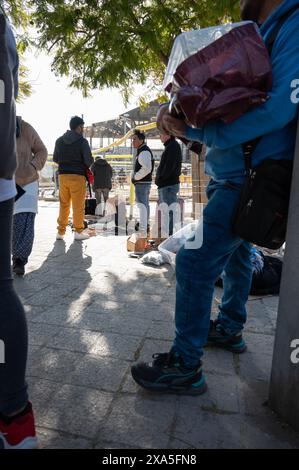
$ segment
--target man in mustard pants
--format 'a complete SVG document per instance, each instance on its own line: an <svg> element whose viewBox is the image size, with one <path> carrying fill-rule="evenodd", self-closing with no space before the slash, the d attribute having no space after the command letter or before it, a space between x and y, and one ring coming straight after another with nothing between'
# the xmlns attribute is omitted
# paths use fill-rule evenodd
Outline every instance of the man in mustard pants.
<svg viewBox="0 0 299 470"><path fill-rule="evenodd" d="M84 230L85 197L86 193L86 171L94 162L88 142L83 136L84 122L82 118L75 116L70 119L70 129L56 141L54 153L53 157L53 161L58 164L59 178L59 188L60 210L58 221L58 227L57 240L62 240L65 234L69 216L71 202L73 211L73 226L75 231L74 240L84 240L90 237Z"/></svg>

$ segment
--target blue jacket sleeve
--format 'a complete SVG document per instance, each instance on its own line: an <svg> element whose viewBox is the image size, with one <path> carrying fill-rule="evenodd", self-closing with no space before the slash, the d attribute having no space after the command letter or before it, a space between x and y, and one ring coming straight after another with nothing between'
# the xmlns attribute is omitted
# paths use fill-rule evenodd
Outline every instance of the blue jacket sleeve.
<svg viewBox="0 0 299 470"><path fill-rule="evenodd" d="M299 95L299 31L297 25L299 15L295 14L283 27L275 43L272 54L273 86L272 90L269 94L269 98L266 103L245 114L231 124L217 123L210 123L201 129L194 129L188 126L186 136L188 139L203 142L209 147L214 147L225 150L264 135L269 134L283 128L289 123L296 118L298 109ZM298 92L292 88L296 85Z"/></svg>

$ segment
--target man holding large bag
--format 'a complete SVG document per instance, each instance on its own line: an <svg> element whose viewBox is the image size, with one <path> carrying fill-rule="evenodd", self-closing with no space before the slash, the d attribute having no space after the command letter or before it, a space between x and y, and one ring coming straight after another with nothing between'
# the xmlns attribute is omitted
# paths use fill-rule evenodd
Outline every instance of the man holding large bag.
<svg viewBox="0 0 299 470"><path fill-rule="evenodd" d="M173 135L204 143L207 147L206 172L211 178L207 191L209 201L205 209L203 219L203 242L201 248L191 249L182 248L176 258L177 287L175 317L176 335L170 353L156 354L152 363L140 363L132 366L132 376L138 384L152 391L170 391L194 395L203 393L206 389L201 360L204 345L208 342L238 354L247 350L242 334L246 319L246 304L250 289L252 274L250 255L251 244L235 234L232 228L232 221L239 203L242 188L246 176L243 144L259 139L252 151L251 162L254 169L267 159L291 161L294 154L298 106L291 98L291 85L299 76L299 34L298 30L299 10L299 0L240 0L242 19L256 21L266 44L275 28L280 26L270 50L273 74L273 87L266 102L255 109L248 112L231 124L210 123L199 129L188 127L185 122L170 115L165 107L161 109L158 118L158 126ZM217 320L209 322L215 281L223 271L224 292Z"/></svg>

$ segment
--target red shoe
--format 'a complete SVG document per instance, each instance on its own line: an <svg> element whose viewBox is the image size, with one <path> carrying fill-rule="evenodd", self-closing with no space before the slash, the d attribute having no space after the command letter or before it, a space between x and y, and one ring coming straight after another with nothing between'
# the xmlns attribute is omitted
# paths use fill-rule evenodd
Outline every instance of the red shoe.
<svg viewBox="0 0 299 470"><path fill-rule="evenodd" d="M35 425L33 412L31 402L28 405L28 411L24 415L20 416L15 419L9 424L6 424L0 417L0 443L2 442L4 445L4 449L36 449L38 445L35 429Z"/></svg>

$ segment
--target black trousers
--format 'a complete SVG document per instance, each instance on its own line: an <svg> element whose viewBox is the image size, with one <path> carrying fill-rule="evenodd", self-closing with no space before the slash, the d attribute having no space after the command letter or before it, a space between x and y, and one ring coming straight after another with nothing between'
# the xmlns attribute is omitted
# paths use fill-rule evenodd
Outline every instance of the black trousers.
<svg viewBox="0 0 299 470"><path fill-rule="evenodd" d="M0 412L4 414L9 415L21 409L28 403L27 386L25 379L25 374L27 358L28 339L26 319L24 309L20 300L14 289L11 268L12 231L13 211L14 199L0 203Z"/></svg>

